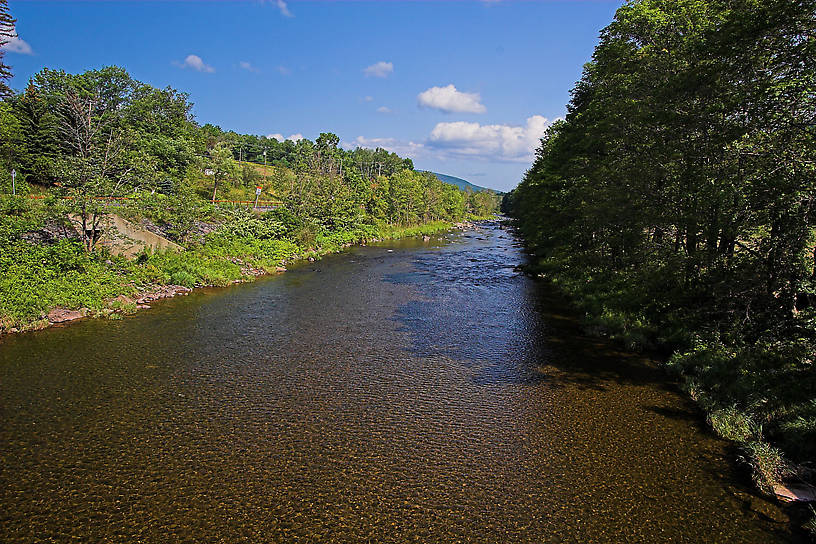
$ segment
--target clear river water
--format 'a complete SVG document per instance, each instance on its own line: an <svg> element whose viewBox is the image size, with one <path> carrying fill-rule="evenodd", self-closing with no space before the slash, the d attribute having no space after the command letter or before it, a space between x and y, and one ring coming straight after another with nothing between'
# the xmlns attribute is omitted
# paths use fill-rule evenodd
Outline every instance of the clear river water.
<svg viewBox="0 0 816 544"><path fill-rule="evenodd" d="M526 256L512 232L492 222L473 230L355 248L256 282L223 289L202 289L118 321L90 320L0 340L0 542L691 542L764 543L793 542L783 510L754 494L734 465L727 445L709 434L699 413L647 359L586 335L550 288L517 272Z"/></svg>

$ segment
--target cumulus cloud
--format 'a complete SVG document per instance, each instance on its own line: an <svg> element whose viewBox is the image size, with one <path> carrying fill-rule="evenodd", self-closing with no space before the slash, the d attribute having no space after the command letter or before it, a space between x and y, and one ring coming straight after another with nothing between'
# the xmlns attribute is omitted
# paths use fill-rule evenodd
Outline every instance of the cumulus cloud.
<svg viewBox="0 0 816 544"><path fill-rule="evenodd" d="M359 136L351 142L342 142L341 147L348 149L353 149L357 147L369 148L371 149L382 148L399 155L403 157L415 158L423 152L424 144L411 141L405 141L392 138L367 138L363 136Z"/></svg>
<svg viewBox="0 0 816 544"><path fill-rule="evenodd" d="M376 111L380 113L391 113L392 111L391 109L385 106L380 106Z"/></svg>
<svg viewBox="0 0 816 544"><path fill-rule="evenodd" d="M376 63L365 68L363 71L366 77L370 77L387 78L394 70L393 63L384 61L380 61Z"/></svg>
<svg viewBox="0 0 816 544"><path fill-rule="evenodd" d="M16 53L30 55L34 54L30 45L22 39L15 33L14 35L8 38L8 40L0 49L6 52Z"/></svg>
<svg viewBox="0 0 816 544"><path fill-rule="evenodd" d="M464 121L438 123L431 132L427 146L444 155L521 162L529 162L547 128L551 123L546 117L534 115L526 119L526 124L519 126L502 124L488 125Z"/></svg>
<svg viewBox="0 0 816 544"><path fill-rule="evenodd" d="M372 96L365 96L363 100L366 102L372 102L374 100Z"/></svg>
<svg viewBox="0 0 816 544"><path fill-rule="evenodd" d="M526 163L531 162L540 139L552 122L540 115L534 115L526 119L525 125L512 125L504 124L484 125L463 121L438 123L425 141L409 141L392 138L369 138L361 136L350 142L342 142L342 147L349 149L360 147L374 148L379 147L413 159L421 158L452 159L469 159L490 162L503 162Z"/></svg>
<svg viewBox="0 0 816 544"><path fill-rule="evenodd" d="M483 113L487 110L481 102L481 96L477 93L469 93L458 91L454 85L451 84L444 87L432 87L421 93L417 96L419 106L438 110L449 113L453 112L462 113Z"/></svg>
<svg viewBox="0 0 816 544"><path fill-rule="evenodd" d="M290 18L295 16L289 11L287 4L284 0L276 0L276 5L282 15Z"/></svg>
<svg viewBox="0 0 816 544"><path fill-rule="evenodd" d="M173 63L182 68L190 68L199 72L207 73L211 73L215 72L215 68L211 66L206 64L200 57L196 55L190 54L185 59L183 63Z"/></svg>
<svg viewBox="0 0 816 544"><path fill-rule="evenodd" d="M246 61L243 61L239 62L240 69L241 68L250 72L257 73L259 72L259 69L251 64L250 62Z"/></svg>
<svg viewBox="0 0 816 544"><path fill-rule="evenodd" d="M304 139L303 135L300 133L291 134L290 136L286 137L279 133L275 133L273 134L267 134L267 138L271 139L275 139L280 142L284 142L286 140L290 140L294 142Z"/></svg>
<svg viewBox="0 0 816 544"><path fill-rule="evenodd" d="M286 76L291 74L291 69L288 68L282 65L278 66L277 65L277 70L281 75Z"/></svg>

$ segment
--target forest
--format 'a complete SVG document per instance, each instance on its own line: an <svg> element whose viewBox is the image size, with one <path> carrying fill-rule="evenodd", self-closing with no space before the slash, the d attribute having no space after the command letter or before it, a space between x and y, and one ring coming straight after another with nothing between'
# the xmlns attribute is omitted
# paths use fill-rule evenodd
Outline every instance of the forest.
<svg viewBox="0 0 816 544"><path fill-rule="evenodd" d="M113 297L137 293L155 285L227 285L279 267L298 258L315 258L355 243L443 230L455 222L492 215L498 209L499 197L491 192L463 192L430 174L414 171L412 162L382 149L342 149L337 135L323 132L313 141L301 138L298 142L237 133L194 121L189 95L171 88L159 89L133 79L124 69L113 66L76 74L45 68L31 78L23 92L14 92L3 83L0 120L0 332L47 326L46 312L57 307L106 311ZM132 261L112 254L97 244L112 209L118 215L144 224L188 250L181 252L145 252ZM256 186L264 207L255 211ZM5 64L0 83L11 74Z"/></svg>
<svg viewBox="0 0 816 544"><path fill-rule="evenodd" d="M588 329L623 340L631 347L666 352L669 367L680 376L686 390L705 409L716 432L740 444L743 457L753 466L756 482L768 492L781 480L814 480L816 436L816 100L816 4L810 0L644 0L626 3L602 32L600 41L574 89L566 117L549 128L525 177L504 202L536 256L536 271L570 295L585 315Z"/></svg>

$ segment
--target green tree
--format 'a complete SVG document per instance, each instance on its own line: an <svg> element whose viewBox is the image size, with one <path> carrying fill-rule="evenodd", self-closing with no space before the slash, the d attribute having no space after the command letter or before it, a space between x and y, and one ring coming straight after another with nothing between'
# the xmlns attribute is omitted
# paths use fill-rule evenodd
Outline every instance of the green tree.
<svg viewBox="0 0 816 544"><path fill-rule="evenodd" d="M9 171L12 169L19 169L24 150L24 134L22 125L16 115L12 103L3 100L0 104L0 177L4 182L8 180L9 190L11 183ZM21 177L16 181L20 183Z"/></svg>
<svg viewBox="0 0 816 544"><path fill-rule="evenodd" d="M623 336L634 330L660 331L685 353L699 353L685 358L689 379L712 397L711 405L739 407L763 424L764 433L799 458L813 457L816 441L812 395L816 382L811 355L816 347L816 267L814 210L816 150L814 126L816 75L816 3L812 0L642 0L625 3L601 34L601 40L573 93L565 120L549 128L524 179L503 204L519 221L520 229L559 283L582 300L596 320L610 319Z"/></svg>
<svg viewBox="0 0 816 544"><path fill-rule="evenodd" d="M4 63L4 56L5 52L3 48L16 34L15 27L16 19L12 18L8 8L7 0L0 0L0 99L13 95L13 92L6 82L12 77L11 67Z"/></svg>
<svg viewBox="0 0 816 544"><path fill-rule="evenodd" d="M233 157L231 145L225 142L218 142L210 151L208 159L205 163L207 168L212 171L212 176L214 181L212 197L212 201L215 201L219 184L226 181L234 180L238 177L240 172L237 164Z"/></svg>

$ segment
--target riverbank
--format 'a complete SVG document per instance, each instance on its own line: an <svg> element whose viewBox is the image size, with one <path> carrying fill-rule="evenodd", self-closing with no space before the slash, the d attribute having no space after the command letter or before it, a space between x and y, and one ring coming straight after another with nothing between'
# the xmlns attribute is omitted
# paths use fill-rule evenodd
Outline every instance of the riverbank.
<svg viewBox="0 0 816 544"><path fill-rule="evenodd" d="M614 285L604 282L598 277L584 276L579 269L565 267L556 259L533 254L524 269L527 274L546 282L565 298L580 317L582 328L591 336L608 338L626 349L648 354L701 409L708 427L718 436L735 444L733 461L746 468L756 488L764 494L789 506L792 523L816 539L816 519L812 505L816 499L816 472L810 462L797 462L763 432L763 425L757 414L729 401L727 386L716 382L717 376L722 380L724 355L721 361L712 360L711 352L717 348L712 340L679 328L671 331L663 330L644 317L607 304L615 295ZM731 349L730 358L740 357L740 350Z"/></svg>
<svg viewBox="0 0 816 544"><path fill-rule="evenodd" d="M793 544L784 511L753 492L727 459L727 445L702 429L692 403L667 385L668 380L641 356L587 336L545 285L518 273L525 256L513 234L491 223L467 230L357 247L317 262L291 266L286 273L223 289L200 289L127 320L89 320L41 333L8 336L0 348L0 395L9 409L4 417L0 499L4 507L0 530L8 544L50 539L150 541L189 540L315 542L324 541L443 542L739 542Z"/></svg>
<svg viewBox="0 0 816 544"><path fill-rule="evenodd" d="M313 260L355 245L414 236L426 236L468 224L439 221L410 226L379 224L332 232L315 238L310 246L298 240L258 237L257 230L235 235L236 226L227 221L201 243L192 244L183 251L143 252L131 260L102 251L87 253L78 241L68 237L42 244L41 237L30 234L40 232L22 218L16 230L16 240L6 240L0 266L4 273L0 281L0 335L36 330L85 318L120 319L139 310L148 309L153 301L187 294L193 288L221 286L251 281L257 276L284 272L289 264L304 260Z"/></svg>

